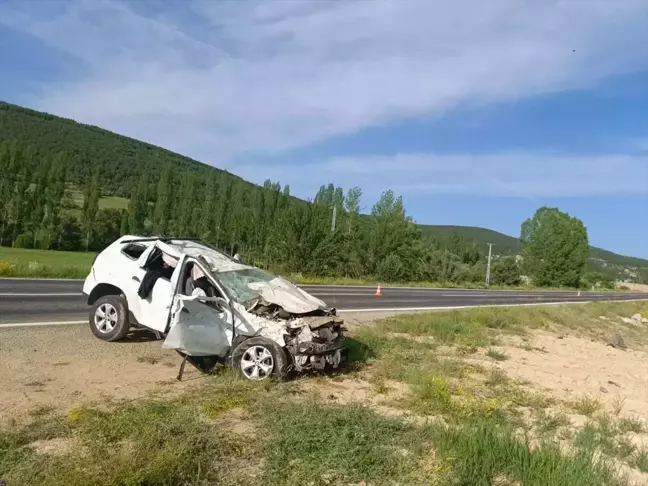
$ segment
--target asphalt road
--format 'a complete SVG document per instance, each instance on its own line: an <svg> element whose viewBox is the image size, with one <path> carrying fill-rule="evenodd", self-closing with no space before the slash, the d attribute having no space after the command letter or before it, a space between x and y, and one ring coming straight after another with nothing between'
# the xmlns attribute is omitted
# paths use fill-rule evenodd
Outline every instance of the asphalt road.
<svg viewBox="0 0 648 486"><path fill-rule="evenodd" d="M342 311L416 310L452 307L576 302L648 299L648 294L644 293L581 292L567 291L496 291L453 289L397 288L384 288L381 296L375 296L375 288L350 286L317 286L303 285L303 289ZM83 299L81 281L63 280L0 279L0 325L10 323L40 323L82 321L87 318L88 308Z"/></svg>

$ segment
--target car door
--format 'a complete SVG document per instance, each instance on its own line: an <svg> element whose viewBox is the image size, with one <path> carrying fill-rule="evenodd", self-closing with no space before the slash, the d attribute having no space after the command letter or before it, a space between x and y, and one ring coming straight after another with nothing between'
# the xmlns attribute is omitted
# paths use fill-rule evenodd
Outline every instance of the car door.
<svg viewBox="0 0 648 486"><path fill-rule="evenodd" d="M176 349L191 356L216 356L223 357L227 355L230 349L233 338L233 321L234 317L228 302L221 297L210 297L195 294L191 296L176 294L174 298L173 312L171 318L170 328L162 347L169 349Z"/></svg>
<svg viewBox="0 0 648 486"><path fill-rule="evenodd" d="M148 253L146 262L138 269L133 277L133 283L138 289L148 270L147 266L153 258L159 257L159 251L177 260L177 264L170 278L158 277L148 295L142 299L137 293L135 309L131 309L133 312L139 324L156 331L165 332L168 324L174 295L178 282L179 274L184 262L185 256L180 254L167 245L161 242L156 242L153 249ZM155 250L159 250L158 254Z"/></svg>
<svg viewBox="0 0 648 486"><path fill-rule="evenodd" d="M135 258L128 248L138 244L127 244L121 250L121 254L124 259L124 264L114 265L108 272L116 275L119 281L118 287L122 290L127 300L129 311L138 322L141 322L140 299L138 295L138 291L146 272L145 266L150 257L151 253L155 249L155 245L148 245L139 257Z"/></svg>

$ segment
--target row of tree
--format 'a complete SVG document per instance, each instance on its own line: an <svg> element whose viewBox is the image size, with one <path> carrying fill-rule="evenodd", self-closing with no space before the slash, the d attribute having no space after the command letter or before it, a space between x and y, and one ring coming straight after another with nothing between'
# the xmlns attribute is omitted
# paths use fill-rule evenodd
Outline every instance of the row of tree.
<svg viewBox="0 0 648 486"><path fill-rule="evenodd" d="M48 157L36 156L27 148L14 143L3 143L0 151L0 245L48 249L98 251L122 234L198 237L232 253L239 253L248 261L276 271L317 276L370 277L386 281L484 282L486 270L484 254L475 246L454 235L442 238L423 237L419 228L406 213L402 199L387 190L374 205L369 215L361 214L362 190L356 187L345 191L331 184L321 187L311 202L291 197L289 187L268 181L260 188L220 170L213 170L209 175L187 170L180 172L168 162L156 174L144 175L133 181L127 210L100 209L103 175L97 167L83 183L82 201L73 201L72 190L65 155L59 154ZM539 285L578 285L587 254L587 233L581 222L553 209L542 208L533 219L524 223L522 233L524 270ZM507 257L494 262L491 283L517 286L521 282L519 258Z"/></svg>

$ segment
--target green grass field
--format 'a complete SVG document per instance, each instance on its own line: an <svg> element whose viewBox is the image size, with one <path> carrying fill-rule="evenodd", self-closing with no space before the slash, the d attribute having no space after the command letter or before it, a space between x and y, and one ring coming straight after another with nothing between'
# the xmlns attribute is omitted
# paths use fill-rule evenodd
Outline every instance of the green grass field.
<svg viewBox="0 0 648 486"><path fill-rule="evenodd" d="M23 277L46 278L86 278L95 254L80 252L66 252L46 250L37 250L0 247L0 277Z"/></svg>
<svg viewBox="0 0 648 486"><path fill-rule="evenodd" d="M129 200L126 198L111 196L107 196L99 198L99 209L117 209L124 210L128 208ZM83 192L76 189L68 189L67 193L78 208L82 208L83 204Z"/></svg>
<svg viewBox="0 0 648 486"><path fill-rule="evenodd" d="M0 424L0 472L9 485L83 486L88 485L253 485L377 485L502 486L506 485L621 486L630 484L614 465L619 461L638 471L648 470L648 454L623 438L626 431L646 431L644 420L597 414L584 426L572 426L567 412L582 411L582 403L560 403L552 397L534 393L502 372L463 359L487 351L506 335L525 336L530 326L588 332L603 324L596 316L621 317L646 309L646 303L635 302L531 309L479 309L395 317L352 331L349 341L352 363L350 374L331 377L308 377L284 383L244 381L226 369L179 397L79 406L62 413L46 407L34 408L25 419ZM362 382L373 384L374 395L364 393L346 403L338 403L331 391ZM397 395L390 392L396 383L403 389ZM591 414L595 403L588 403L587 412Z"/></svg>

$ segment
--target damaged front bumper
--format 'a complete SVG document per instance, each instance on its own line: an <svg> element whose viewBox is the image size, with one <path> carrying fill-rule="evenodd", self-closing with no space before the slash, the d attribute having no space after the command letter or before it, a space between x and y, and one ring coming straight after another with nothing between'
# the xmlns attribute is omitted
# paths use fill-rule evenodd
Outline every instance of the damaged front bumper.
<svg viewBox="0 0 648 486"><path fill-rule="evenodd" d="M348 362L348 350L344 344L344 340L340 339L337 342L321 344L312 342L304 342L295 347L287 347L288 350L293 360L293 365L296 371L318 370L335 369L344 368Z"/></svg>
<svg viewBox="0 0 648 486"><path fill-rule="evenodd" d="M335 316L335 310L330 316L316 316L306 317L293 321L293 326L300 326L292 329L290 335L284 335L285 347L292 359L294 370L299 371L334 369L344 367L348 361L348 353L344 340L344 332L343 321Z"/></svg>

